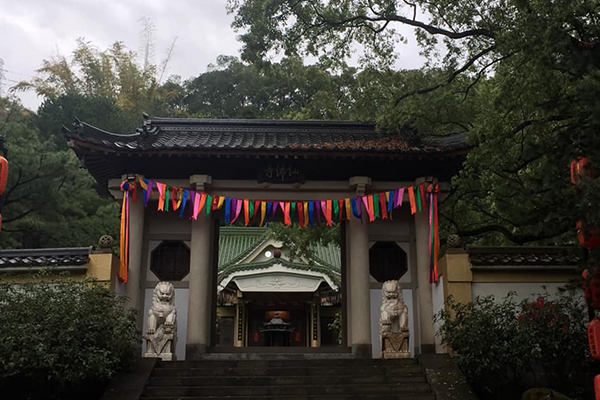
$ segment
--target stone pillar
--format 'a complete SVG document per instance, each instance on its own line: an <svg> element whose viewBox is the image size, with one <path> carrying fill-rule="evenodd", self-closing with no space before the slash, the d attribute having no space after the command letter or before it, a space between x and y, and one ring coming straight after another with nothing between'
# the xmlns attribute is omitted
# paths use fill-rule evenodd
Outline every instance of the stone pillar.
<svg viewBox="0 0 600 400"><path fill-rule="evenodd" d="M191 360L200 358L210 344L212 302L216 299L212 299L213 287L212 289L213 275L211 259L212 248L211 244L212 226L212 218L207 219L202 211L196 220L191 220L190 270L189 275L188 308L186 359ZM203 191L205 183L210 183L210 177L195 175L189 178L193 188Z"/></svg>
<svg viewBox="0 0 600 400"><path fill-rule="evenodd" d="M235 333L234 343L234 347L244 347L245 320L245 309L244 302L242 296L242 292L238 291L237 302L235 308L234 335Z"/></svg>
<svg viewBox="0 0 600 400"><path fill-rule="evenodd" d="M351 340L352 351L359 357L372 358L371 328L370 305L370 286L369 263L368 228L368 220L365 218L367 214L363 212L363 217L362 221L352 217L349 224L349 256L351 260L349 273L350 277L351 316L350 320Z"/></svg>
<svg viewBox="0 0 600 400"><path fill-rule="evenodd" d="M138 323L141 329L142 317L145 315L142 302L144 293L144 283L141 278L145 276L143 269L147 267L142 265L142 257L144 237L144 223L145 209L143 201L140 196L136 201L130 201L129 248L128 279L125 288L125 294L128 299L126 305L129 308L135 308L138 312Z"/></svg>
<svg viewBox="0 0 600 400"><path fill-rule="evenodd" d="M415 240L417 271L417 292L419 316L421 353L435 353L435 334L433 320L433 311L432 288L430 281L429 242L429 224L428 213L425 211L418 211L414 214L415 230ZM416 180L416 185L424 181L424 177Z"/></svg>
<svg viewBox="0 0 600 400"><path fill-rule="evenodd" d="M312 300L311 307L311 313L310 336L310 347L319 347L320 345L320 299L318 297Z"/></svg>

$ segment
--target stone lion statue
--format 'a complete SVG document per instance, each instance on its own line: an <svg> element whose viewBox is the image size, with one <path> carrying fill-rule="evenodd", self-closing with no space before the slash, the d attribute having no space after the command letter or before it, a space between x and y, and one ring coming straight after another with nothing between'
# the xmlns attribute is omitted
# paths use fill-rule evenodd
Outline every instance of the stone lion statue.
<svg viewBox="0 0 600 400"><path fill-rule="evenodd" d="M145 337L147 344L147 350L144 357L159 357L166 361L175 360L175 351L177 339L177 314L175 306L175 290L172 283L163 281L158 283L153 292L152 304L148 311L147 330Z"/></svg>
<svg viewBox="0 0 600 400"><path fill-rule="evenodd" d="M401 284L395 280L383 282L382 291L382 305L380 311L380 331L382 347L382 353L384 358L395 358L408 357L408 339L409 335L408 324L408 309L403 300Z"/></svg>

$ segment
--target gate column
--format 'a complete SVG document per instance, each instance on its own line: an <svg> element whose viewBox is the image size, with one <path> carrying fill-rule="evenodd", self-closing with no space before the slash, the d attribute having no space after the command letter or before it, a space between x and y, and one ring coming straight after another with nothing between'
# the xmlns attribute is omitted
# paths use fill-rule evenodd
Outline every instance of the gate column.
<svg viewBox="0 0 600 400"><path fill-rule="evenodd" d="M143 296L142 283L143 270L142 261L144 230L144 225L145 207L142 199L138 197L137 201L130 201L129 232L129 252L128 273L127 282L125 286L125 294L128 300L126 304L128 308L132 308L138 310L138 326L141 330L143 316L144 314L142 300Z"/></svg>
<svg viewBox="0 0 600 400"><path fill-rule="evenodd" d="M417 268L417 297L418 301L421 353L435 353L435 335L433 321L433 310L432 287L430 280L429 238L429 217L427 212L421 211L414 214L416 258ZM425 182L425 178L418 178L415 183L418 185L423 182Z"/></svg>
<svg viewBox="0 0 600 400"><path fill-rule="evenodd" d="M200 358L210 344L212 303L213 299L213 275L211 259L212 248L211 244L212 226L212 217L207 218L203 215L199 215L197 220L191 220L191 238L188 304L186 359L191 360ZM189 178L193 189L204 191L204 185L211 182L211 177L204 175L194 175Z"/></svg>
<svg viewBox="0 0 600 400"><path fill-rule="evenodd" d="M362 220L351 218L348 225L348 248L350 271L350 315L351 345L353 353L360 357L368 358L372 356L370 301L369 247L368 234L368 222L365 212L362 212ZM357 186L357 195L364 195L365 187L370 183L370 179L366 177L354 177L350 179L350 183Z"/></svg>

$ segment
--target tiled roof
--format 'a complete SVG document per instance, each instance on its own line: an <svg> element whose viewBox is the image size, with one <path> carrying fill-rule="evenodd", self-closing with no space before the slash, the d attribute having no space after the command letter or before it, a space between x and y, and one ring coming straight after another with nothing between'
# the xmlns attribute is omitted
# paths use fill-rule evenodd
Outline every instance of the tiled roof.
<svg viewBox="0 0 600 400"><path fill-rule="evenodd" d="M243 255L248 253L265 240L268 229L259 227L230 227L220 227L219 240L218 262L219 268L232 262L238 259Z"/></svg>
<svg viewBox="0 0 600 400"><path fill-rule="evenodd" d="M21 267L25 268L30 267L54 267L77 266L83 266L89 262L89 257L93 247L77 247L75 248L64 248L32 249L0 250L0 270L4 268Z"/></svg>
<svg viewBox="0 0 600 400"><path fill-rule="evenodd" d="M63 128L67 138L89 143L118 151L204 150L222 151L233 150L287 151L300 153L308 151L376 152L383 153L434 154L457 150L466 150L465 136L461 134L442 137L422 137L413 130L386 134L377 132L374 124L346 121L263 120L159 118L149 118L136 133L128 135L110 133L80 121L76 120L73 130Z"/></svg>
<svg viewBox="0 0 600 400"><path fill-rule="evenodd" d="M471 265L475 267L500 267L504 266L509 267L529 266L534 267L575 267L582 259L582 254L580 249L575 247L468 247L468 252Z"/></svg>
<svg viewBox="0 0 600 400"><path fill-rule="evenodd" d="M282 259L274 259L264 262L258 262L238 264L242 259L256 249L268 239L268 228L264 227L233 227L221 227L219 235L219 280L222 280L225 276L237 271L244 270L251 270L259 268L264 268L274 263L279 263L295 269L314 270L312 271L323 272L330 276L336 282L340 280L341 258L340 248L334 245L323 246L318 244L311 247L315 257L308 264L296 262L292 262Z"/></svg>

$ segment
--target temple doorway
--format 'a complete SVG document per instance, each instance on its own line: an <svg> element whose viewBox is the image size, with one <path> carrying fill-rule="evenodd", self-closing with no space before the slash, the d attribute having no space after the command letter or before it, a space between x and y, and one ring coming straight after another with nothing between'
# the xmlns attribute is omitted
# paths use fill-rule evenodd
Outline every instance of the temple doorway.
<svg viewBox="0 0 600 400"><path fill-rule="evenodd" d="M342 284L340 247L336 244L314 244L310 257L296 256L266 228L228 226L219 228L219 233L216 323L216 347L263 348L296 348L335 347L341 345Z"/></svg>

